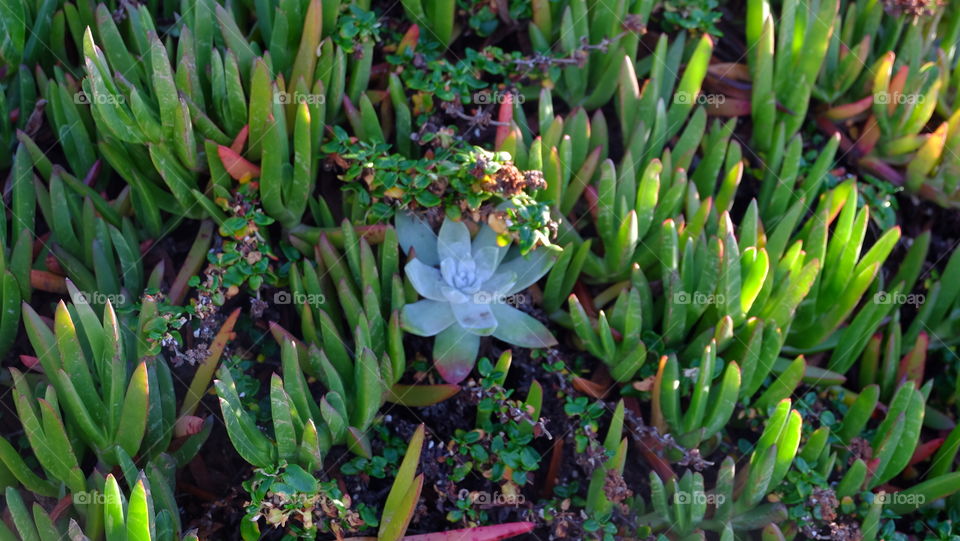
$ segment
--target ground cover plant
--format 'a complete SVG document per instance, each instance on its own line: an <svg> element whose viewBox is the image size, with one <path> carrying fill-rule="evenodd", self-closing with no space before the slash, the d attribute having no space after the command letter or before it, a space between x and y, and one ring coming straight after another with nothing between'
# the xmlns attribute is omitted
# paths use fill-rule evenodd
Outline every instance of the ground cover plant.
<svg viewBox="0 0 960 541"><path fill-rule="evenodd" d="M272 540L724 539L960 540L960 81L960 4L931 0L274 0L3 0L0 20L0 540Z"/></svg>

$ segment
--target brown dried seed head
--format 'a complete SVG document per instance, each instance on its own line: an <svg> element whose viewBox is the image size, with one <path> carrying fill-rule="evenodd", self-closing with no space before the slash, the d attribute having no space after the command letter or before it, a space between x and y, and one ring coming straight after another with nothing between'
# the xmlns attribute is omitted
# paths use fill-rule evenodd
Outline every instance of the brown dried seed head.
<svg viewBox="0 0 960 541"><path fill-rule="evenodd" d="M546 182L543 173L538 170L530 170L524 172L524 177L527 189L534 190L538 190L546 188Z"/></svg>
<svg viewBox="0 0 960 541"><path fill-rule="evenodd" d="M944 5L943 0L884 0L885 8L888 13L895 16L906 15L912 17L918 17L931 15L935 14L938 7Z"/></svg>
<svg viewBox="0 0 960 541"><path fill-rule="evenodd" d="M527 176L523 173L513 164L505 164L500 167L496 174L494 179L497 191L506 195L515 195L523 192L528 184Z"/></svg>

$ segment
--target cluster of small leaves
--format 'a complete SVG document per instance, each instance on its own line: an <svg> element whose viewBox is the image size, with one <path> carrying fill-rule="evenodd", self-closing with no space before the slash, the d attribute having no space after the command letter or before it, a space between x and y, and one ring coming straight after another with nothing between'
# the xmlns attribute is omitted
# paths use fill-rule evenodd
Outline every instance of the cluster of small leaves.
<svg viewBox="0 0 960 541"><path fill-rule="evenodd" d="M346 183L343 190L356 192L361 204L369 208L367 219L373 221L385 221L393 215L395 206L406 207L415 202L421 206L430 207L438 205L440 201L436 195L428 191L436 174L434 169L440 162L435 163L407 158L399 154L391 154L389 144L355 140L338 126L334 126L332 139L322 147L324 153L333 154L343 170L339 178Z"/></svg>
<svg viewBox="0 0 960 541"><path fill-rule="evenodd" d="M484 509L476 505L470 496L466 497L458 498L454 501L455 509L448 511L446 518L450 523L461 523L467 525L489 524L489 513Z"/></svg>
<svg viewBox="0 0 960 541"><path fill-rule="evenodd" d="M345 183L343 190L355 193L361 205L368 208L366 220L371 223L389 220L397 209L428 209L442 207L448 215L458 219L464 213L482 219L484 209L492 210L488 206L508 201L514 206L506 211L502 234L506 243L511 237L518 241L522 251L527 252L540 244L547 245L557 229L550 217L549 206L536 200L518 184L504 188L496 179L498 172L508 170L522 176L512 164L509 153L488 151L461 143L435 149L432 156L414 159L390 152L387 144L356 140L340 127L333 127L333 138L323 146L323 152L334 155L333 159L343 170L339 178Z"/></svg>
<svg viewBox="0 0 960 541"><path fill-rule="evenodd" d="M458 0L458 6L469 15L468 23L471 29L480 37L488 37L500 28L501 21L497 11L504 4L497 4L497 8L492 8L493 4L489 1L477 0ZM507 16L512 21L525 21L530 19L532 15L532 2L515 2L509 4Z"/></svg>
<svg viewBox="0 0 960 541"><path fill-rule="evenodd" d="M408 48L399 53L387 55L388 62L398 67L404 67L400 74L404 87L415 92L412 100L417 114L431 114L436 110L434 100L449 102L472 103L474 93L490 86L484 78L509 76L510 63L506 62L507 56L502 50L496 47L487 47L481 50L466 49L461 58L453 62L445 58L440 51L423 51L419 49L415 52Z"/></svg>
<svg viewBox="0 0 960 541"><path fill-rule="evenodd" d="M592 401L586 396L569 396L565 397L564 411L567 416L575 420L577 424L573 434L575 445L575 450L578 455L588 454L589 449L607 454L597 437L599 430L599 421L606 412L606 408L601 401Z"/></svg>
<svg viewBox="0 0 960 541"><path fill-rule="evenodd" d="M541 458L540 454L530 446L533 439L533 434L520 434L518 424L510 422L499 426L502 430L494 435L479 429L467 431L458 428L452 441L457 453L466 459L454 469L452 479L456 482L463 481L469 473L476 471L482 473L493 481L504 481L523 487L528 481L528 472L536 471L539 467ZM504 478L508 467L511 471L510 479Z"/></svg>
<svg viewBox="0 0 960 541"><path fill-rule="evenodd" d="M703 32L718 36L724 35L717 29L716 24L721 20L722 15L718 10L719 4L718 0L669 0L663 4L663 18L667 28L674 29L680 28L690 31Z"/></svg>
<svg viewBox="0 0 960 541"><path fill-rule="evenodd" d="M807 437L812 430L813 420L819 426L828 428L835 434L840 428L840 419L844 418L849 406L841 401L820 400L816 392L811 391L804 394L801 400L796 400L795 406L805 421L803 428Z"/></svg>
<svg viewBox="0 0 960 541"><path fill-rule="evenodd" d="M590 538L598 538L604 541L613 541L618 538L616 535L618 530L617 525L611 519L613 515L608 515L601 517L589 517L583 523L583 528L586 533L590 534Z"/></svg>
<svg viewBox="0 0 960 541"><path fill-rule="evenodd" d="M335 42L348 54L359 52L359 47L364 43L380 41L381 24L374 12L365 10L355 4L350 4L348 9L339 16L337 25L338 31L334 38Z"/></svg>
<svg viewBox="0 0 960 541"><path fill-rule="evenodd" d="M478 405L478 427L470 432L458 428L453 439L454 452L464 458L454 470L452 478L455 482L463 481L470 472L477 472L494 482L503 481L521 487L529 481L528 473L539 470L541 456L532 446L533 441L541 432L531 429L538 421L523 415L524 404L520 401L510 399L514 391L505 389L497 383L504 375L496 370L488 358L481 358L477 365L481 377L477 393L480 397ZM510 476L505 478L509 467Z"/></svg>
<svg viewBox="0 0 960 541"><path fill-rule="evenodd" d="M937 509L928 511L923 514L930 515L921 520L914 520L912 527L913 531L918 535L922 535L927 539L935 539L941 541L960 541L960 509L947 507L947 509ZM903 533L893 533L894 521L887 521L881 528L881 535L883 539L892 539L898 541L909 539ZM892 535L883 535L888 529Z"/></svg>
<svg viewBox="0 0 960 541"><path fill-rule="evenodd" d="M277 259L261 229L273 223L274 219L268 216L242 190L237 192L236 202L218 201L224 209L231 214L218 229L222 241L219 249L208 252L208 266L202 279L198 276L192 276L188 284L197 290L197 298L192 301L192 311L202 319L212 313L228 299L238 294L244 284L256 294L265 281L270 284L276 283L277 278L270 262Z"/></svg>
<svg viewBox="0 0 960 541"><path fill-rule="evenodd" d="M184 344L180 331L183 326L188 320L188 314L182 308L165 303L163 294L156 290L149 289L144 291L143 299L157 302L157 317L150 319L146 324L143 330L148 347L145 354L153 356L159 355L164 348L171 349L176 353L180 345Z"/></svg>
<svg viewBox="0 0 960 541"><path fill-rule="evenodd" d="M787 506L791 518L796 519L800 523L826 519L819 508L809 509L808 504L815 491L829 489L829 482L824 476L810 465L801 457L796 457L793 463L794 467L788 473L782 486L783 490L780 500Z"/></svg>
<svg viewBox="0 0 960 541"><path fill-rule="evenodd" d="M246 283L253 290L258 290L263 283L264 277L269 271L269 258L263 256L271 254L263 236L259 232L259 228L273 223L273 219L260 212L250 216L229 218L220 228L219 233L229 240L223 242L222 253L210 255L209 262L223 269L223 285L228 288L239 287Z"/></svg>
<svg viewBox="0 0 960 541"><path fill-rule="evenodd" d="M574 376L568 364L563 360L552 360L550 354L543 350L536 350L531 352L532 358L539 361L541 366L545 372L553 374L564 382L569 383ZM574 364L579 365L583 360L582 356L574 359Z"/></svg>
<svg viewBox="0 0 960 541"><path fill-rule="evenodd" d="M528 194L524 193L509 198L513 206L505 210L507 216L506 227L510 237L514 237L524 253L537 246L552 247L551 240L555 236L558 226L557 222L552 218L549 204L537 201Z"/></svg>
<svg viewBox="0 0 960 541"><path fill-rule="evenodd" d="M406 450L407 442L399 436L392 433L387 425L383 423L376 423L371 428L371 439L380 443L384 446L380 453L368 458L358 456L340 466L341 473L348 475L358 475L363 474L378 479L392 479L395 475Z"/></svg>
<svg viewBox="0 0 960 541"><path fill-rule="evenodd" d="M358 531L362 527L376 525L375 513L363 512L363 519L360 512L351 510L351 498L339 489L335 481L321 482L298 465L280 464L269 470L255 468L253 477L243 483L251 499L246 505L247 516L245 520L257 521L262 517L269 526L285 528L296 538L315 538L318 533L332 533L339 537L345 533ZM368 514L375 524L364 522Z"/></svg>
<svg viewBox="0 0 960 541"><path fill-rule="evenodd" d="M899 187L887 181L879 179L869 174L863 174L860 178L863 182L859 183L861 196L871 211L870 219L882 230L888 230L896 226L898 221L899 204L895 194L903 191L903 187Z"/></svg>
<svg viewBox="0 0 960 541"><path fill-rule="evenodd" d="M569 482L555 484L553 492L556 497L539 502L539 514L545 523L550 526L553 538L572 538L582 527L584 519L579 511L585 504L585 499L577 495L581 492L581 485L578 481L574 480Z"/></svg>

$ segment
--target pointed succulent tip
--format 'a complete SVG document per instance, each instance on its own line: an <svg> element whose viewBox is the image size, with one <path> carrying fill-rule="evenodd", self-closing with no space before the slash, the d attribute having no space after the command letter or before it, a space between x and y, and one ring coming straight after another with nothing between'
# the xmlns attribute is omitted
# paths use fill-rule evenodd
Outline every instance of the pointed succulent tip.
<svg viewBox="0 0 960 541"><path fill-rule="evenodd" d="M204 420L199 417L191 415L180 417L175 423L174 428L174 436L178 438L186 437L194 435L200 432L204 424Z"/></svg>
<svg viewBox="0 0 960 541"><path fill-rule="evenodd" d="M22 364L29 370L32 370L43 373L43 369L39 362L39 360L37 357L26 355L20 355L19 357ZM10 371L16 375L20 374L19 370L14 367L9 367Z"/></svg>
<svg viewBox="0 0 960 541"><path fill-rule="evenodd" d="M451 384L458 384L464 380L469 375L472 370L472 365L469 366L461 363L449 364L436 363L436 367L443 380Z"/></svg>

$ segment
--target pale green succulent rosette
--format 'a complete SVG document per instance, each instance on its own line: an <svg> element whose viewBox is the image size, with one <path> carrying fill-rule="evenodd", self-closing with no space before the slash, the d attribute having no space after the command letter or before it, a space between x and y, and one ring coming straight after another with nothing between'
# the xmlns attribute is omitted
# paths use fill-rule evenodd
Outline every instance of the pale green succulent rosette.
<svg viewBox="0 0 960 541"><path fill-rule="evenodd" d="M403 327L409 332L422 336L437 336L432 353L438 370L446 381L456 383L463 380L471 371L479 350L481 336L491 336L516 346L531 348L549 347L556 344L556 340L547 328L533 317L510 305L517 296L544 275L553 264L555 257L545 250L536 251L524 257L518 254L513 257L509 246L499 246L495 232L485 225L472 241L467 225L447 218L436 236L425 223L412 216L404 215L397 218L398 237L405 251L414 250L415 257L405 267L406 275L415 289L425 299L405 306L401 314Z"/></svg>

